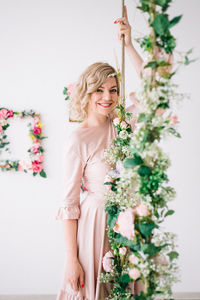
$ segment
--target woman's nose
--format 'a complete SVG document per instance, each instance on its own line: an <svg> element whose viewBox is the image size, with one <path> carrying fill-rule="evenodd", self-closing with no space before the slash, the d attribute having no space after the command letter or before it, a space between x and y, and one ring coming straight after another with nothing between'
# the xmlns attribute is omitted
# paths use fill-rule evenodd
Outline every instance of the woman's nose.
<svg viewBox="0 0 200 300"><path fill-rule="evenodd" d="M103 98L105 100L110 100L111 99L111 95L110 91L104 91Z"/></svg>

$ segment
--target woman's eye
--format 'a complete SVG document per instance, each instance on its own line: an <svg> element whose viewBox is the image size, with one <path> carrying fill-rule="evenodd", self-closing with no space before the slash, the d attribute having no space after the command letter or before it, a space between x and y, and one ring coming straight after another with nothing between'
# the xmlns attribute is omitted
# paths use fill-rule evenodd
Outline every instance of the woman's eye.
<svg viewBox="0 0 200 300"><path fill-rule="evenodd" d="M97 89L96 93L97 92L99 93L103 91L101 89Z"/></svg>
<svg viewBox="0 0 200 300"><path fill-rule="evenodd" d="M116 93L117 91L117 89L112 89L111 91L112 93Z"/></svg>

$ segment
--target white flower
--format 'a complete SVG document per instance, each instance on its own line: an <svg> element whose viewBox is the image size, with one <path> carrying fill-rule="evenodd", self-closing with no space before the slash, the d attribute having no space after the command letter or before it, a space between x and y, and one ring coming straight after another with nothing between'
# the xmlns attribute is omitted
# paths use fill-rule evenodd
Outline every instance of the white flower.
<svg viewBox="0 0 200 300"><path fill-rule="evenodd" d="M121 132L120 130L119 137L122 139L127 139L128 135L128 132L124 130L122 130Z"/></svg>

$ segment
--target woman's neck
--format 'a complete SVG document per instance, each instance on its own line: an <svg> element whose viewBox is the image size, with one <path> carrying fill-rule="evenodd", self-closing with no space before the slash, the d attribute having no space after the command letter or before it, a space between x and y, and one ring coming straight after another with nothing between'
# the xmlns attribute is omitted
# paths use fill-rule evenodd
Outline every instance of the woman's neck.
<svg viewBox="0 0 200 300"><path fill-rule="evenodd" d="M82 126L80 127L93 127L102 125L107 121L108 117L109 116L99 115L90 115L82 122Z"/></svg>

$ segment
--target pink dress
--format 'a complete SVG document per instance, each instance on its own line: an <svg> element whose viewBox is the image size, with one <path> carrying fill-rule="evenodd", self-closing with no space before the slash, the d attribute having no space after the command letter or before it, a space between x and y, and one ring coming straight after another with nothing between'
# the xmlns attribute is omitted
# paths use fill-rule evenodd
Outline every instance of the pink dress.
<svg viewBox="0 0 200 300"><path fill-rule="evenodd" d="M116 130L110 117L103 125L90 128L76 128L70 136L69 141L65 155L65 183L66 183L63 207L60 207L56 218L61 220L64 219L78 219L77 241L78 253L78 258L85 273L85 288L80 288L78 292L74 290L63 280L57 296L57 300L96 300L105 299L109 294L110 284L98 283L98 276L102 270L102 260L105 253L110 250L106 229L106 215L104 211L104 207L105 199L104 195L107 191L106 187L104 184L105 176L110 168L103 160L104 150L109 147L116 135ZM80 188L82 180L88 191L87 197L80 202Z"/></svg>

